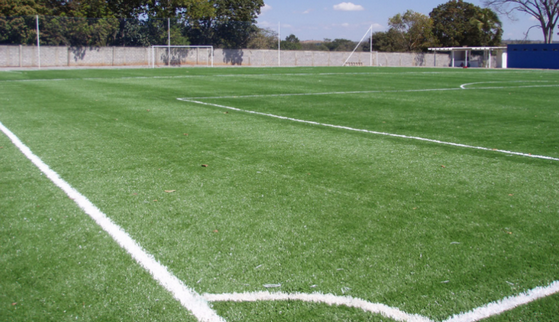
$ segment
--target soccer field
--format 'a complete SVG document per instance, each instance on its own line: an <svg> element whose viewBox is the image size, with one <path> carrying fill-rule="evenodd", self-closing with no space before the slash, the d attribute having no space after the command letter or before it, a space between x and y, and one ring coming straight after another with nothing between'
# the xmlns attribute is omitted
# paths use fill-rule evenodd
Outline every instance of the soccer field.
<svg viewBox="0 0 559 322"><path fill-rule="evenodd" d="M345 67L339 68L189 68L159 69L2 71L0 79L0 321L543 321L559 321L559 71Z"/></svg>

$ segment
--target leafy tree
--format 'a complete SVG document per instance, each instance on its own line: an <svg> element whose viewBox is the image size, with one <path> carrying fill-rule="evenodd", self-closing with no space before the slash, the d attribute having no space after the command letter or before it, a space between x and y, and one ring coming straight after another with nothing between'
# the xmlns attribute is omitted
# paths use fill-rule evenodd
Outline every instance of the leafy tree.
<svg viewBox="0 0 559 322"><path fill-rule="evenodd" d="M557 25L559 17L559 0L485 0L484 5L492 7L498 11L512 18L515 11L522 12L530 15L536 19L539 24L531 27L527 32L528 33L531 28L536 27L540 28L544 34L544 43L552 43L554 30Z"/></svg>
<svg viewBox="0 0 559 322"><path fill-rule="evenodd" d="M302 46L299 39L293 34L287 36L285 40L281 42L281 49L286 50L301 50Z"/></svg>
<svg viewBox="0 0 559 322"><path fill-rule="evenodd" d="M250 39L253 34L259 32L255 24L261 9L264 5L263 0L211 0L214 10L213 15L206 16L198 21L192 23L192 27L189 34L192 38L194 43L206 45L211 43L215 46L227 48L238 48L247 47Z"/></svg>
<svg viewBox="0 0 559 322"><path fill-rule="evenodd" d="M324 39L324 41L323 45L330 51L353 51L353 50L357 44L356 42L346 39L340 38L342 39L334 39L333 41L330 39Z"/></svg>
<svg viewBox="0 0 559 322"><path fill-rule="evenodd" d="M501 23L496 14L489 9L483 9L472 4L459 0L452 0L435 8L430 14L433 24L433 33L441 45L446 47L459 46L486 46L499 45L501 41L502 31Z"/></svg>
<svg viewBox="0 0 559 322"><path fill-rule="evenodd" d="M402 15L398 14L389 19L388 25L390 26L389 32L386 35L388 39L387 40L392 43L393 51L415 52L425 51L436 43L432 33L432 29L433 25L431 20L428 16L409 10Z"/></svg>
<svg viewBox="0 0 559 322"><path fill-rule="evenodd" d="M0 0L0 43L11 44L35 44L37 36L35 22L36 24L35 16L40 15L49 14L50 10L41 2L33 0Z"/></svg>
<svg viewBox="0 0 559 322"><path fill-rule="evenodd" d="M278 34L276 31L266 28L258 28L257 26L257 30L251 36L247 44L247 48L252 49L277 49L278 45Z"/></svg>

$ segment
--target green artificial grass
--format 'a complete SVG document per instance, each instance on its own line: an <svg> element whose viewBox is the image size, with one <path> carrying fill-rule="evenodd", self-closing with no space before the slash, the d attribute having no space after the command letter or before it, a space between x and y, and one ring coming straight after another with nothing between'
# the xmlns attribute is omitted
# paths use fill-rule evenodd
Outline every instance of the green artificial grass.
<svg viewBox="0 0 559 322"><path fill-rule="evenodd" d="M516 87L520 84L559 85L559 73L547 71L357 68L301 68L225 69L82 70L0 73L0 120L48 165L110 217L181 280L200 293L264 292L266 284L282 284L271 291L348 295L439 320L559 280L559 181L559 161L543 160L312 125L177 100L181 98L238 96L200 101L310 121L559 158L559 87ZM0 138L2 242L0 280L1 320L64 320L62 302L73 292L67 311L90 320L188 320L188 313L40 172L2 134ZM258 303L213 303L213 307L228 321L312 321L328 320L385 321L390 320L358 309L294 302L266 302ZM536 315L554 317L558 297L552 296L493 319L523 319ZM332 93L308 96L270 96L270 94ZM467 90L456 90L462 84L483 82ZM92 303L86 315L82 303Z"/></svg>

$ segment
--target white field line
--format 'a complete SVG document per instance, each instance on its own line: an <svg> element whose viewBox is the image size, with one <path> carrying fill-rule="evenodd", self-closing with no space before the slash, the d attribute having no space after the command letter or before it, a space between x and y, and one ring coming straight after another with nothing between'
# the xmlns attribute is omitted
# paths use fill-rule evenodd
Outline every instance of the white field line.
<svg viewBox="0 0 559 322"><path fill-rule="evenodd" d="M291 294L283 293L272 293L266 292L248 293L218 294L203 294L204 298L211 302L222 302L226 301L237 302L277 301L299 301L315 303L322 303L330 305L345 306L359 309L376 314L380 314L386 317L391 318L397 321L412 322L432 322L431 320L420 315L414 315L406 313L398 309L382 304L373 303L357 298L346 296L337 296L330 294L326 294L314 293L310 294L298 293Z"/></svg>
<svg viewBox="0 0 559 322"><path fill-rule="evenodd" d="M499 301L490 303L484 306L475 309L469 312L455 315L443 322L472 322L481 320L489 317L494 316L513 309L517 307L554 294L559 292L559 281L555 281L546 287L538 287L518 295L505 298Z"/></svg>
<svg viewBox="0 0 559 322"><path fill-rule="evenodd" d="M211 309L207 301L193 290L188 287L168 270L165 266L159 263L152 255L148 253L119 226L110 219L85 197L71 186L37 156L14 134L0 122L0 129L27 158L36 166L57 186L62 190L87 214L100 226L145 269L166 289L187 309L200 321L224 321L216 312Z"/></svg>
<svg viewBox="0 0 559 322"><path fill-rule="evenodd" d="M502 153L506 154L532 158L550 160L555 161L559 161L559 158L540 155L533 155L528 153L524 153L504 150L487 148L443 141L419 137L382 132L353 128L349 127L317 122L298 119L288 117L265 113L247 110L243 110L238 108L217 104L198 101L185 98L178 98L177 100L199 104L208 106L212 106L236 111L276 118L279 119L308 124L316 125L333 128L379 135L427 142L451 146L465 148L487 151Z"/></svg>
<svg viewBox="0 0 559 322"><path fill-rule="evenodd" d="M483 84L488 84L509 83L546 83L550 81L541 81L535 80L533 81L495 81L477 82L464 84L460 85L461 90L462 89L468 89L469 86ZM493 89L514 88L521 88L542 87L555 87L559 86L558 84L554 84L556 85L527 85L517 86L495 87L491 87L473 88L476 89Z"/></svg>
<svg viewBox="0 0 559 322"><path fill-rule="evenodd" d="M240 95L234 96L193 97L179 98L179 100L191 101L194 100L221 99L244 98L282 97L301 96L312 96L335 95L362 94L387 93L405 93L422 92L445 91L450 91L469 90L468 86L480 84L493 83L503 83L507 81L498 81L494 82L480 82L463 84L458 88L444 88L422 89L398 90L382 90L360 91L327 92L305 93L295 93L273 94ZM480 90L498 89L521 88L550 87L559 87L558 83L553 85L531 85L509 86L476 87L471 89ZM525 82L524 80L519 82Z"/></svg>
<svg viewBox="0 0 559 322"><path fill-rule="evenodd" d="M400 321L409 322L433 322L428 318L420 315L410 314L384 304L372 303L361 299L348 296L338 296L330 294L312 293L313 294L295 293L291 294L285 293L271 293L266 291L264 292L221 294L203 294L203 297L210 302L223 302L227 301L234 302L280 301L299 301L351 307L378 314ZM555 281L546 287L538 287L515 296L508 297L498 301L493 302L465 313L455 315L442 322L475 322L493 316L495 316L518 307L559 292L559 281Z"/></svg>

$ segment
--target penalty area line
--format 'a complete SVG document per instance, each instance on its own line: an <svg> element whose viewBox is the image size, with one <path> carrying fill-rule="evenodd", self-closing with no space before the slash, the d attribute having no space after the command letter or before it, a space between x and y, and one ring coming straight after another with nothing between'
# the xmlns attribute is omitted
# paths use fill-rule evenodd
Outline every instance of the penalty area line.
<svg viewBox="0 0 559 322"><path fill-rule="evenodd" d="M105 231L125 250L162 286L168 291L188 310L200 321L209 322L226 321L218 316L216 312L211 309L207 301L195 291L187 286L167 269L168 268L157 261L152 255L148 253L122 228L116 224L99 209L95 205L63 179L37 156L12 132L0 122L0 129L25 156L48 178L58 187L64 192L88 215Z"/></svg>
<svg viewBox="0 0 559 322"><path fill-rule="evenodd" d="M229 106L205 102L184 98L177 98L177 100L187 102L203 105L217 107L235 111L258 115L296 122L333 128L378 135L427 142L456 147L480 150L485 151L496 152L511 155L555 161L559 161L559 158L549 157L550 156L537 155L498 149L494 149L444 141L412 136L375 131L331 124L305 120L288 117L272 114L253 111L249 110L245 110Z"/></svg>
<svg viewBox="0 0 559 322"><path fill-rule="evenodd" d="M331 294L311 293L313 294L297 293L292 294L282 293L272 293L266 292L246 293L220 294L203 294L204 298L211 302L246 302L269 301L300 301L314 303L322 303L330 305L343 306L360 309L369 313L379 314L397 321L408 322L432 322L431 320L420 315L408 314L396 308L391 307L384 304L372 303L361 299L348 296L336 296Z"/></svg>
<svg viewBox="0 0 559 322"><path fill-rule="evenodd" d="M202 296L210 302L247 302L270 301L300 301L314 303L322 303L330 305L343 306L360 309L369 313L379 314L397 321L410 322L434 322L428 318L420 315L406 313L397 308L391 307L384 304L374 303L361 299L348 296L338 296L331 294L311 293L313 294L297 293L271 293L267 291L261 292L232 293L228 294L203 294ZM504 313L518 307L548 296L559 293L559 281L556 281L545 287L538 287L517 295L508 297L498 301L490 303L467 312L454 315L442 322L474 322Z"/></svg>

